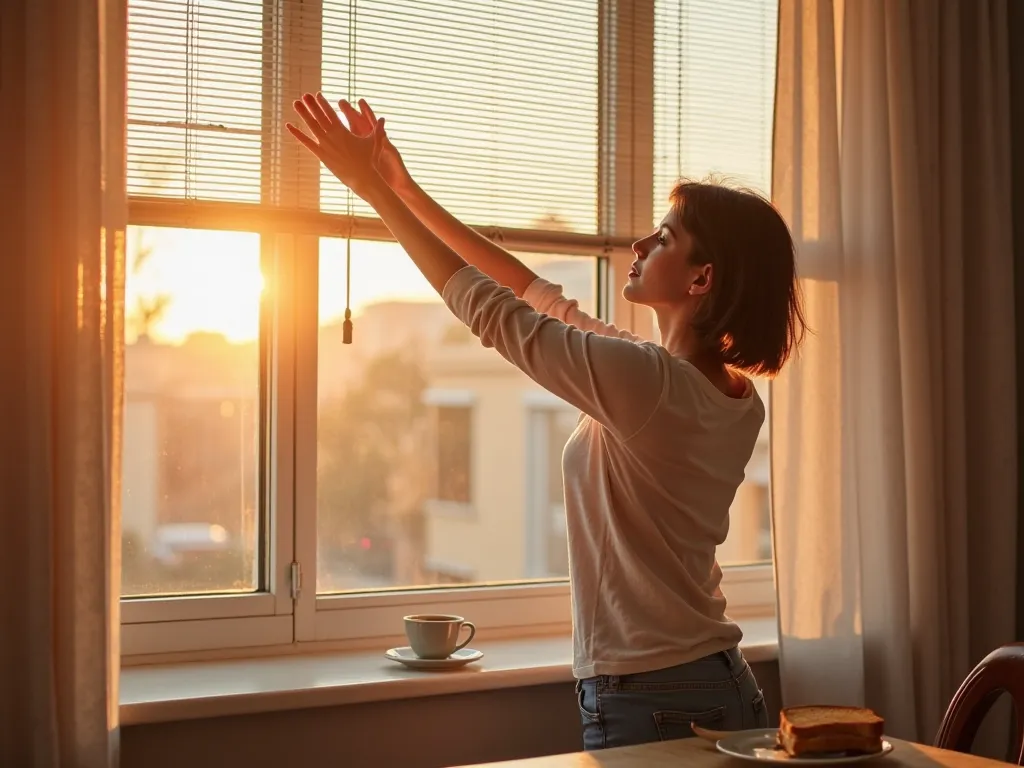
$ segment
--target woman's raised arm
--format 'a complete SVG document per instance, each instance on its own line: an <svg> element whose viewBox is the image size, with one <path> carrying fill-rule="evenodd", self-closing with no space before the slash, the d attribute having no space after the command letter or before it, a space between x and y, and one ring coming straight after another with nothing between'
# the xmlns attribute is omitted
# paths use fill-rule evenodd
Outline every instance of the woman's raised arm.
<svg viewBox="0 0 1024 768"><path fill-rule="evenodd" d="M660 406L667 382L666 359L655 345L594 334L541 313L466 261L425 226L409 209L378 172L383 119L370 136L356 136L344 126L326 100L308 94L294 104L312 136L289 124L289 130L334 173L339 180L372 206L418 268L452 310L487 346L491 347L544 388L588 414L626 440L642 429Z"/></svg>
<svg viewBox="0 0 1024 768"><path fill-rule="evenodd" d="M603 335L638 340L633 334L591 316L580 309L576 300L564 297L560 288L540 278L528 267L511 253L462 222L435 200L413 179L397 149L384 131L377 163L380 174L411 211L438 237L467 261L501 285L509 287L517 297L524 298L536 309L576 327ZM358 136L369 136L376 130L379 120L366 100L359 100L357 109L344 99L338 104L353 133Z"/></svg>

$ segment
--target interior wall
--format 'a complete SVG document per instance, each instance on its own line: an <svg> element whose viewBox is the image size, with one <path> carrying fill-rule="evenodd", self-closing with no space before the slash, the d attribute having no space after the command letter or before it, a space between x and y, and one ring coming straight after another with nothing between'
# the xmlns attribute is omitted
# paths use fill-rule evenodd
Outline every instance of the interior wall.
<svg viewBox="0 0 1024 768"><path fill-rule="evenodd" d="M126 768L231 768L273 768L366 767L436 768L575 751L580 750L579 721L572 685L560 684L399 701L124 727L122 734L122 765ZM1015 263L1024 265L1024 46L1011 45L1011 113L1014 153L1012 165ZM1024 266L1015 275L1017 305L1016 332L1018 384L1018 475L1024 479ZM1017 637L1024 640L1024 491L1020 495ZM775 662L753 665L773 714L780 708L778 668ZM1024 40L1024 3L1008 3L1010 40Z"/></svg>
<svg viewBox="0 0 1024 768"><path fill-rule="evenodd" d="M124 727L122 734L122 765L126 768L231 768L273 768L366 767L437 768L576 751L580 749L579 720L572 685L560 684L407 700ZM1024 47L1011 45L1011 113L1014 153L1012 165L1015 263L1024 265ZM1015 273L1017 305L1016 332L1018 384L1018 476L1024 479L1024 266ZM1024 640L1024 487L1021 483L1017 606L1017 637ZM778 713L780 699L777 663L753 665L772 713ZM1011 40L1024 40L1024 3L1010 2L1008 32Z"/></svg>
<svg viewBox="0 0 1024 768"><path fill-rule="evenodd" d="M581 747L579 717L572 683L566 683L416 699L124 727L122 734L122 768L328 768L438 768L579 751ZM752 664L771 713L778 713L780 698L777 663Z"/></svg>
<svg viewBox="0 0 1024 768"><path fill-rule="evenodd" d="M1018 479L1024 479L1024 49L1018 41L1024 40L1024 4L1011 1L1008 5L1008 23L1011 95L1011 126L1012 160L1011 170L1015 277L1017 387L1018 441ZM1017 591L1017 640L1024 639L1024 491L1024 482L1018 482L1019 522L1018 526Z"/></svg>

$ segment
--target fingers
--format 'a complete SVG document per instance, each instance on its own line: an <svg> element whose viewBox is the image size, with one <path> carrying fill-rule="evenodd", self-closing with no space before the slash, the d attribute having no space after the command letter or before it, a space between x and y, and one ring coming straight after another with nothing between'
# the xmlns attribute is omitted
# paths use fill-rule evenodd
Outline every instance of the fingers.
<svg viewBox="0 0 1024 768"><path fill-rule="evenodd" d="M326 132L319 121L304 100L297 100L293 102L293 108L306 126L310 133L317 139L322 139L326 137Z"/></svg>
<svg viewBox="0 0 1024 768"><path fill-rule="evenodd" d="M383 149L383 145L386 138L384 126L385 121L382 117L375 125L373 131L373 156L375 161L380 155Z"/></svg>
<svg viewBox="0 0 1024 768"><path fill-rule="evenodd" d="M305 93L301 99L293 102L293 107L315 138L322 141L326 138L328 133L333 130L345 130L337 114L321 94L316 95Z"/></svg>
<svg viewBox="0 0 1024 768"><path fill-rule="evenodd" d="M376 126L378 119L370 106L365 99L359 99L358 103L360 111L369 122L371 126Z"/></svg>
<svg viewBox="0 0 1024 768"><path fill-rule="evenodd" d="M320 91L315 96L315 102L320 108L323 115L327 121L329 127L341 126L341 120L336 112Z"/></svg>
<svg viewBox="0 0 1024 768"><path fill-rule="evenodd" d="M287 123L286 127L292 135L310 151L319 158L321 155L321 149L319 143L312 138L308 136L300 129L291 123Z"/></svg>
<svg viewBox="0 0 1024 768"><path fill-rule="evenodd" d="M341 124L333 110L328 104L326 112L317 96L310 93L305 93L302 97L301 101L318 126L321 134L325 135L333 128ZM332 122L331 118L328 113L334 113L334 121Z"/></svg>
<svg viewBox="0 0 1024 768"><path fill-rule="evenodd" d="M308 133L291 124L287 124L288 131L298 140L319 158L324 161L326 152L345 148L355 139L369 139L374 131L374 127L365 116L355 109L345 100L339 101L339 105L350 127L346 126L335 110L321 93L314 94L306 93L302 98L293 102L293 107L306 126ZM376 144L374 139L369 143Z"/></svg>
<svg viewBox="0 0 1024 768"><path fill-rule="evenodd" d="M362 136L369 135L372 131L373 126L369 121L346 100L342 99L338 103L340 109L353 133Z"/></svg>

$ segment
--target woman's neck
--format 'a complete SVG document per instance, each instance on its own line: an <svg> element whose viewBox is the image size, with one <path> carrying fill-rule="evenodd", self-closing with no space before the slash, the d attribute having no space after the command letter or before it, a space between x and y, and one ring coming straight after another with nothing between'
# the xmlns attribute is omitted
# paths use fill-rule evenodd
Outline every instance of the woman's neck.
<svg viewBox="0 0 1024 768"><path fill-rule="evenodd" d="M693 329L691 323L691 314L684 311L663 311L655 309L662 345L666 349L674 356L684 359L698 370L722 392L732 397L738 396L743 378L734 373L727 367L718 351L707 347ZM745 383L741 388L745 391Z"/></svg>
<svg viewBox="0 0 1024 768"><path fill-rule="evenodd" d="M696 359L703 356L707 349L691 326L692 312L685 308L662 309L654 308L660 333L662 346L674 356L680 357L696 364Z"/></svg>

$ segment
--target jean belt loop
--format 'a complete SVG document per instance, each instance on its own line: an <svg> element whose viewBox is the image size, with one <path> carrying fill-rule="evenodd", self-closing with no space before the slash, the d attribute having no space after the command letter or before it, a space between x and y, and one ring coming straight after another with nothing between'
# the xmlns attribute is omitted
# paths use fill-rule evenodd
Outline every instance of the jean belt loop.
<svg viewBox="0 0 1024 768"><path fill-rule="evenodd" d="M621 677L617 675L607 675L603 677L604 689L610 693L614 693L618 691Z"/></svg>

